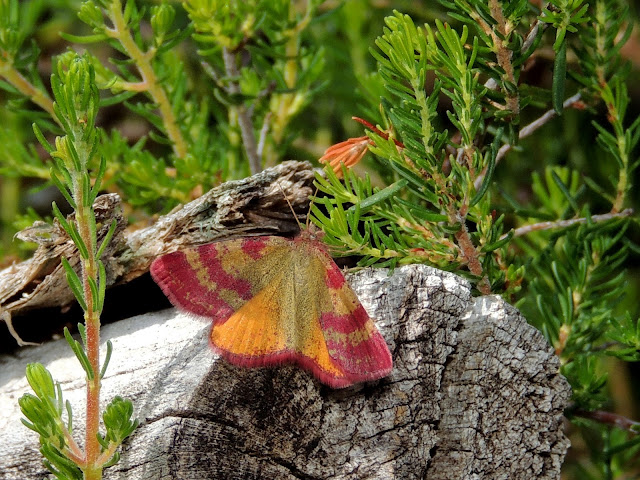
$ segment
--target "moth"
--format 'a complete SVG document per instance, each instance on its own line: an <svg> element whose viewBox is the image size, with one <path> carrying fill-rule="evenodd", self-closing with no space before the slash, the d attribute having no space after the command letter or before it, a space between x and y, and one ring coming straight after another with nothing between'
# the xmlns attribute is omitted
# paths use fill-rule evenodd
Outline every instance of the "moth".
<svg viewBox="0 0 640 480"><path fill-rule="evenodd" d="M245 367L258 367L292 363L310 372L321 382L333 388L343 388L357 383L383 378L392 371L392 359L387 344L347 283L342 272L330 256L325 245L305 229L301 234L292 239L275 236L252 237L223 241L172 253L156 259L151 266L151 275L173 305L182 310L212 320L210 342L213 349L234 365Z"/></svg>

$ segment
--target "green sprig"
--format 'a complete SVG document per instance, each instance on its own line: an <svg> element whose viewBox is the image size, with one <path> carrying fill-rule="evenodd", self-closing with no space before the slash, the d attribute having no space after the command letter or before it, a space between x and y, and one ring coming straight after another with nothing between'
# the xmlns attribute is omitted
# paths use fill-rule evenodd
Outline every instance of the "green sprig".
<svg viewBox="0 0 640 480"><path fill-rule="evenodd" d="M90 387L87 391L87 437L86 453L82 452L71 437L72 411L68 402L66 408L69 419L67 428L62 421L63 404L60 386L54 387L52 376L42 365L37 364L27 367L27 378L36 395L25 394L20 400L22 412L28 420L24 424L40 434L41 450L47 467L58 479L80 478L98 480L105 465L117 458L117 448L123 439L133 431L137 423L131 420L132 408L110 410L109 418L111 423L118 422L127 427L120 427L116 442L108 445L107 458L88 454L92 440L99 447L97 425L100 410L88 408L99 403L100 379L104 376L106 365L111 355L112 347L108 342L106 364L99 370L99 358L96 346L100 322L99 317L103 307L107 279L104 265L100 259L116 229L115 220L110 226L99 247L97 243L97 228L93 204L100 188L100 181L106 170L106 163L102 157L98 164L98 174L92 187L89 171L96 163L100 134L95 125L99 102L99 95L93 68L88 57L66 55L60 59L52 76L52 87L55 99L54 109L65 132L64 136L56 138L55 147L51 147L38 127L34 125L36 136L41 139L53 158L52 179L75 210L73 217L64 217L56 204L52 205L54 217L77 247L79 275L66 257L61 261L71 290L85 314L85 325L79 326L82 342L73 339L65 327L65 337L85 372ZM90 423L89 416L95 416L96 424Z"/></svg>

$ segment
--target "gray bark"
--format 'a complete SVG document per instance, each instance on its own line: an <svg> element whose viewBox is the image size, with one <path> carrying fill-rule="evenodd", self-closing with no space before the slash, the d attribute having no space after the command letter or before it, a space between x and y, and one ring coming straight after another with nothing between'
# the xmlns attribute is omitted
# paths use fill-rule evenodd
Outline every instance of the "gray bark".
<svg viewBox="0 0 640 480"><path fill-rule="evenodd" d="M246 370L226 363L209 349L207 322L169 310L137 317L103 327L102 340L113 339L114 352L101 394L105 404L116 394L132 399L141 425L124 447L120 463L104 471L106 480L179 479L530 479L558 479L568 443L562 432L562 415L570 394L569 386L558 373L558 360L542 336L498 296L471 298L469 284L455 275L419 265L397 268L391 277L384 270L363 270L348 279L388 343L394 359L393 373L385 379L336 391L318 384L309 374L291 366ZM26 362L41 361L50 369L74 407L76 426L82 426L84 387L82 371L63 340L23 349L14 356L0 358L0 479L33 479L46 476L37 451L37 435L21 425L17 399L29 389L23 374Z"/></svg>

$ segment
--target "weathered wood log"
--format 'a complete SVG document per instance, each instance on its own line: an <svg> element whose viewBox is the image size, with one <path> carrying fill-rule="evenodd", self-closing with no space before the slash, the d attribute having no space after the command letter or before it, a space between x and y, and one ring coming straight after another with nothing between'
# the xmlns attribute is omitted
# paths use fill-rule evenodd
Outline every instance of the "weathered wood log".
<svg viewBox="0 0 640 480"><path fill-rule="evenodd" d="M96 200L95 207L99 242L105 236L112 221L116 220L118 228L102 259L106 268L108 286L128 282L147 272L154 258L178 249L238 236L294 233L298 229L287 200L298 214L306 214L314 176L311 166L308 162L288 161L246 179L227 182L186 205L160 218L151 226L131 232L124 231L126 223L121 212L119 197L115 194L103 195ZM0 319L6 323L16 338L20 341L12 326L12 318L34 309L49 307L64 307L76 301L67 283L61 260L65 256L74 268L79 269L79 258L76 247L58 223L54 221L53 226L40 222L18 234L19 238L38 243L39 247L32 258L0 271Z"/></svg>
<svg viewBox="0 0 640 480"><path fill-rule="evenodd" d="M453 274L418 265L397 268L391 277L385 270L364 270L348 278L388 343L394 358L393 374L382 380L337 391L318 384L309 374L291 366L250 370L234 367L212 353L208 343L208 324L170 309L104 326L101 338L113 340L114 353L103 383L103 403L118 395L132 399L141 424L125 446L120 463L104 471L106 479L148 480L255 479L557 479L568 443L562 432L562 414L570 394L568 384L558 373L558 360L542 335L499 297L471 298L468 282ZM36 435L21 425L16 399L29 390L23 375L26 362L40 361L48 366L74 407L77 427L83 424L84 375L63 340L21 350L13 357L0 357L0 479L17 480L44 478Z"/></svg>

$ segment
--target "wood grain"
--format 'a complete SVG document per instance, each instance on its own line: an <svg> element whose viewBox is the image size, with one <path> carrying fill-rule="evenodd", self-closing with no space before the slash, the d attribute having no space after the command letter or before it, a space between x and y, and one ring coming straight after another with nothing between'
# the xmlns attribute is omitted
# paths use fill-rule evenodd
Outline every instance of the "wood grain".
<svg viewBox="0 0 640 480"><path fill-rule="evenodd" d="M517 478L560 479L560 467L569 443L562 433L562 415L571 393L568 384L558 373L558 361L544 337L498 296L471 298L469 283L455 275L419 265L400 267L390 277L386 270L364 270L347 278L386 340L395 359L392 374L383 380L336 391L323 386L302 370L287 366L259 369L235 368L213 354L208 344L208 322L170 310L141 316L104 326L101 338L114 341L114 354L103 384L103 403L117 394L132 399L141 425L124 448L121 463L105 471L105 480L293 479L505 479ZM16 399L28 390L23 371L27 362L41 361L49 367L76 411L75 425L82 426L84 386L82 371L63 340L21 350L15 357L0 357L0 479L10 480L44 478L36 435L21 425Z"/></svg>

